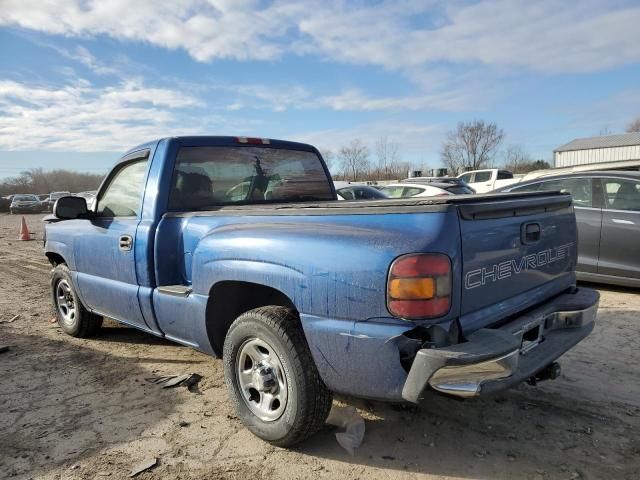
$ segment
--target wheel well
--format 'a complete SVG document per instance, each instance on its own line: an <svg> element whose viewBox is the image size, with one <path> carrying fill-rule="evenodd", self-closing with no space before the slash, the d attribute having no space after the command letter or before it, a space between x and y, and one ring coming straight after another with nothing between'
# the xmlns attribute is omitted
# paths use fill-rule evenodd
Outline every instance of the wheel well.
<svg viewBox="0 0 640 480"><path fill-rule="evenodd" d="M216 355L221 356L225 337L230 326L237 317L248 311L262 306L275 305L286 307L296 312L295 306L288 296L276 289L259 284L239 281L224 281L216 284L211 289L206 310L206 325L208 337Z"/></svg>
<svg viewBox="0 0 640 480"><path fill-rule="evenodd" d="M46 255L51 264L55 267L56 266L60 264L65 264L66 262L62 256L56 253L52 252L47 252Z"/></svg>

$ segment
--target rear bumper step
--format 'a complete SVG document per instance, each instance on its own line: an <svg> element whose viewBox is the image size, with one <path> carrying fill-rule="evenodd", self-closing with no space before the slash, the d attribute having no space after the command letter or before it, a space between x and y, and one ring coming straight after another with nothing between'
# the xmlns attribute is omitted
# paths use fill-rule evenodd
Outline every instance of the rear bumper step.
<svg viewBox="0 0 640 480"><path fill-rule="evenodd" d="M402 396L405 400L416 403L427 386L444 393L459 397L473 397L503 390L522 382L534 376L587 336L594 328L600 294L596 290L580 288L573 293L563 294L497 329L481 329L468 336L466 342L442 348L430 349L421 349L417 353L402 391Z"/></svg>

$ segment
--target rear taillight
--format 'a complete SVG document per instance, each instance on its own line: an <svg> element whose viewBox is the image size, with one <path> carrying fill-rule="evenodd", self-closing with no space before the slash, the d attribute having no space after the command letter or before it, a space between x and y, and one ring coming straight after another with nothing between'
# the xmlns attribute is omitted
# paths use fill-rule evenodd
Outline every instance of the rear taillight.
<svg viewBox="0 0 640 480"><path fill-rule="evenodd" d="M412 254L400 257L393 262L390 269L387 287L387 306L390 313L395 316L408 319L419 319L440 317L449 312L451 305L451 288L452 284L451 263L449 257L443 254Z"/></svg>

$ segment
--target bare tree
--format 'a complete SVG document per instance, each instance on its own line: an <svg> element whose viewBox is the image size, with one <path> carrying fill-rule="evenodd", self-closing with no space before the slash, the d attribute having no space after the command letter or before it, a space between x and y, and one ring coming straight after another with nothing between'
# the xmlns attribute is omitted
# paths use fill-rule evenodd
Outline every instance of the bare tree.
<svg viewBox="0 0 640 480"><path fill-rule="evenodd" d="M541 159L536 160L521 147L519 146L509 146L505 151L503 168L504 168L514 173L524 174L535 170L548 169L552 167L548 162Z"/></svg>
<svg viewBox="0 0 640 480"><path fill-rule="evenodd" d="M500 146L505 136L504 131L494 123L486 123L480 120L467 123L460 122L455 130L450 132L443 146L441 154L442 161L449 169L453 173L466 169L474 170L486 166Z"/></svg>
<svg viewBox="0 0 640 480"><path fill-rule="evenodd" d="M343 173L344 177L356 182L367 174L369 166L369 148L358 139L352 141L349 145L341 148L339 156L342 163Z"/></svg>
<svg viewBox="0 0 640 480"><path fill-rule="evenodd" d="M387 137L383 137L376 142L375 149L378 164L377 165L377 178L387 180L396 178L393 172L398 169L398 164L400 161L399 144L394 141L390 141Z"/></svg>
<svg viewBox="0 0 640 480"><path fill-rule="evenodd" d="M504 153L504 168L511 171L515 173L519 173L521 168L525 165L531 163L534 159L520 146L512 145L507 147Z"/></svg>
<svg viewBox="0 0 640 480"><path fill-rule="evenodd" d="M329 170L331 171L334 166L335 155L333 151L327 148L324 148L319 150L322 157Z"/></svg>
<svg viewBox="0 0 640 480"><path fill-rule="evenodd" d="M628 125L626 130L628 133L639 132L640 132L640 117L637 117Z"/></svg>

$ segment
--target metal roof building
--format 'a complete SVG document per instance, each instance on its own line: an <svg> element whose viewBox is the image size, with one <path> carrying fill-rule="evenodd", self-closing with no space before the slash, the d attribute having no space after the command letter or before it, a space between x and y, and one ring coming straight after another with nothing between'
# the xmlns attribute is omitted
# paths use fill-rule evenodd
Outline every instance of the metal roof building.
<svg viewBox="0 0 640 480"><path fill-rule="evenodd" d="M640 162L640 132L611 135L576 139L555 149L554 154L555 167L567 167L579 165L585 165L615 162Z"/></svg>

